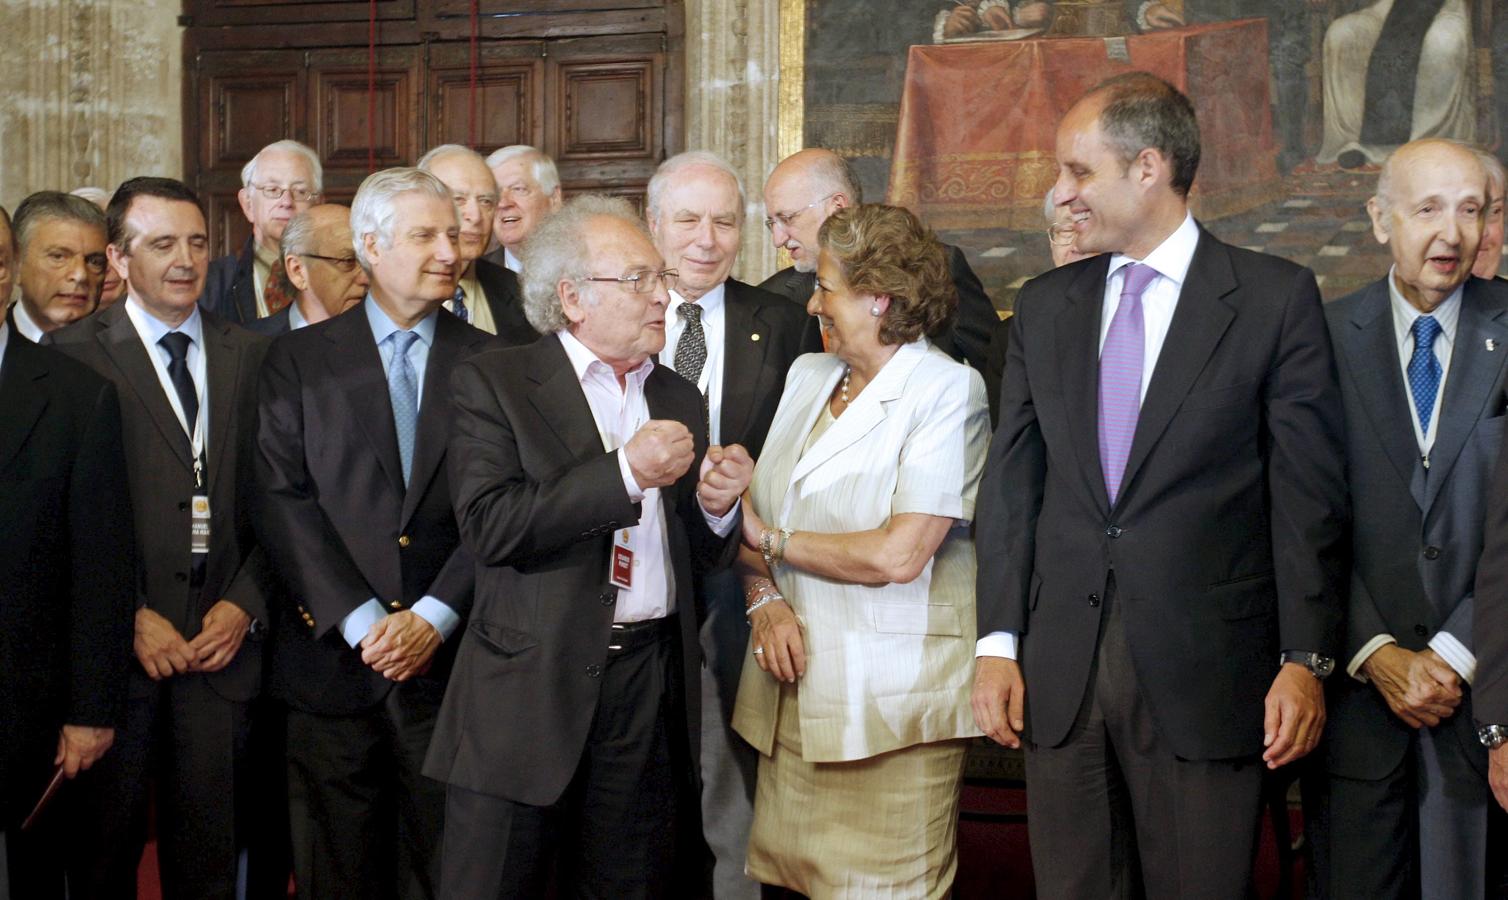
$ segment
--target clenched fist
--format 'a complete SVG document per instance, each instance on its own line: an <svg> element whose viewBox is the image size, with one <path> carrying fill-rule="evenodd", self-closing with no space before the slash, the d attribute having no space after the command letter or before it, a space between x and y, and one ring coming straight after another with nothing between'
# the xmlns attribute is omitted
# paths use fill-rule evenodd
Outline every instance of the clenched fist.
<svg viewBox="0 0 1508 900"><path fill-rule="evenodd" d="M719 517L725 515L746 489L752 477L754 464L746 449L740 445L735 444L724 447L714 445L708 448L701 469L701 479L697 491L706 512Z"/></svg>
<svg viewBox="0 0 1508 900"><path fill-rule="evenodd" d="M641 489L664 487L671 484L688 470L694 460L694 445L691 433L682 422L671 420L650 420L636 432L623 448L631 473Z"/></svg>

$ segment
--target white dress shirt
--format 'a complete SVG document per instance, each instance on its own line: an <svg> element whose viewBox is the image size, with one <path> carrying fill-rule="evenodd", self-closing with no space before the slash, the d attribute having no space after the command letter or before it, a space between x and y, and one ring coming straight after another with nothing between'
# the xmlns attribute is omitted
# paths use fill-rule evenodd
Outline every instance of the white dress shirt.
<svg viewBox="0 0 1508 900"><path fill-rule="evenodd" d="M522 267L521 262L517 256L508 248L504 247L504 263L505 267L521 277L522 275Z"/></svg>
<svg viewBox="0 0 1508 900"><path fill-rule="evenodd" d="M39 343L45 334L42 328L32 319L23 302L18 299L12 306L15 323L19 334L34 343Z"/></svg>
<svg viewBox="0 0 1508 900"><path fill-rule="evenodd" d="M351 647L358 647L374 623L388 614L387 609L378 598L373 597L344 617L339 624L340 633ZM444 599L426 594L410 608L413 613L434 627L443 642L452 635L460 623L460 617ZM395 351L393 343L387 340L388 336L400 329L376 303L369 293L364 302L364 309L379 351L385 378L392 365ZM414 372L418 388L418 403L421 410L425 368L436 330L436 315L431 313L411 329L419 337L410 346L407 355Z"/></svg>
<svg viewBox="0 0 1508 900"><path fill-rule="evenodd" d="M1410 405L1408 415L1422 460L1427 460L1432 449L1438 427L1459 319L1463 288L1459 287L1430 313L1442 328L1432 347L1442 369L1427 432L1420 424L1417 412L1418 407L1407 371L1414 352L1413 325L1422 313L1402 296L1397 287L1395 271L1390 271L1388 281L1392 318L1398 350L1400 371ZM1427 643L1468 685L1474 679L1476 658L1454 635L1440 630ZM1347 674L1363 682L1369 680L1361 670L1362 664L1382 646L1398 643L1393 635L1385 633L1373 636L1347 663Z"/></svg>
<svg viewBox="0 0 1508 900"><path fill-rule="evenodd" d="M146 311L134 296L128 295L125 302L128 316L144 345L165 395L196 454L206 454L208 450L208 429L210 398L207 392L207 364L203 346L202 320L197 303L187 318L176 327L171 327ZM176 389L168 372L171 354L159 341L171 331L188 335L190 341L186 354L186 362L198 399L198 418L193 428L187 421Z"/></svg>
<svg viewBox="0 0 1508 900"><path fill-rule="evenodd" d="M638 525L624 529L633 558L632 588L618 590L613 621L624 623L662 618L676 612L674 569L669 563L669 550L663 506L659 488L642 489L634 478L625 452L617 452L619 469L629 500L642 506ZM650 418L643 386L655 364L650 357L627 373L621 386L610 365L604 362L567 330L557 332L590 408L605 451L618 451ZM738 506L737 502L723 517L715 517L703 510L704 519L715 534L724 537L731 532Z"/></svg>
<svg viewBox="0 0 1508 900"><path fill-rule="evenodd" d="M701 319L707 343L707 358L696 386L707 400L709 425L709 442L714 445L721 445L720 428L721 397L723 381L723 351L725 343L725 281L704 294L696 303L702 310ZM676 350L688 324L679 313L680 306L688 302L675 292L670 292L670 303L666 315L666 345L660 356L661 363L673 368Z"/></svg>
<svg viewBox="0 0 1508 900"><path fill-rule="evenodd" d="M1141 296L1144 328L1144 351L1140 398L1143 403L1174 315L1182 288L1199 240L1199 228L1190 212L1177 228L1142 260L1119 253L1113 254L1110 259L1103 300L1098 348L1102 351L1110 325L1119 306L1125 267L1134 263L1146 264L1158 273L1145 287ZM980 637L976 646L976 655L1018 659L1020 637L1013 631L998 631Z"/></svg>
<svg viewBox="0 0 1508 900"><path fill-rule="evenodd" d="M290 330L297 330L307 326L309 323L299 309L299 302L296 300L289 305L289 322Z"/></svg>
<svg viewBox="0 0 1508 900"><path fill-rule="evenodd" d="M3 364L5 353L9 338L9 327L7 322L0 318L0 373L3 373Z"/></svg>

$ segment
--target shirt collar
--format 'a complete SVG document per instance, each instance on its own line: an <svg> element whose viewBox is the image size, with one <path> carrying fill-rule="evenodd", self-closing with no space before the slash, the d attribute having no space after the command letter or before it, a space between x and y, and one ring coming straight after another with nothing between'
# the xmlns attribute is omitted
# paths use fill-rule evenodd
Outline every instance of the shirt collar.
<svg viewBox="0 0 1508 900"><path fill-rule="evenodd" d="M570 361L578 381L585 382L594 371L600 371L613 378L612 368L598 357L595 353L566 329L562 329L557 334ZM631 378L642 384L654 366L653 355L645 359L640 365L628 373Z"/></svg>
<svg viewBox="0 0 1508 900"><path fill-rule="evenodd" d="M1400 345L1410 336L1415 321L1423 314L1403 297L1396 284L1396 267L1390 269L1387 280L1395 329ZM1459 286L1430 314L1440 326L1443 336L1453 344L1465 283Z"/></svg>
<svg viewBox="0 0 1508 900"><path fill-rule="evenodd" d="M45 334L30 315L22 300L17 299L12 306L16 327L21 336L35 343L40 341Z"/></svg>
<svg viewBox="0 0 1508 900"><path fill-rule="evenodd" d="M726 281L718 284L694 302L702 309L704 319L709 316L721 310L724 301ZM677 317L679 306L690 301L683 298L678 292L672 291L670 295L670 303L666 314L674 321L679 321Z"/></svg>
<svg viewBox="0 0 1508 900"><path fill-rule="evenodd" d="M0 316L0 371L3 371L3 362L8 343L10 329L8 323Z"/></svg>
<svg viewBox="0 0 1508 900"><path fill-rule="evenodd" d="M380 307L369 292L363 304L375 341L379 345L393 333L401 330ZM437 317L434 310L410 330L428 347L432 347Z"/></svg>
<svg viewBox="0 0 1508 900"><path fill-rule="evenodd" d="M1143 259L1139 260L1121 253L1112 254L1107 278L1112 277L1125 265L1138 262L1150 267L1180 288L1189 270L1199 239L1199 228L1191 213L1186 213L1184 220L1177 229Z"/></svg>
<svg viewBox="0 0 1508 900"><path fill-rule="evenodd" d="M176 332L186 334L196 347L203 348L202 318L197 303L193 308L188 317L176 327L171 327L146 310L134 295L128 293L125 302L127 313L138 332L149 345L156 345L167 333Z"/></svg>
<svg viewBox="0 0 1508 900"><path fill-rule="evenodd" d="M504 266L517 274L522 274L522 267L521 262L517 256L510 250L504 246Z"/></svg>
<svg viewBox="0 0 1508 900"><path fill-rule="evenodd" d="M278 252L266 249L259 244L254 243L253 246L254 257L255 261L270 270L278 258Z"/></svg>
<svg viewBox="0 0 1508 900"><path fill-rule="evenodd" d="M300 310L298 304L298 300L289 305L289 315L288 317L290 330L296 330L305 327L309 324L307 320Z"/></svg>

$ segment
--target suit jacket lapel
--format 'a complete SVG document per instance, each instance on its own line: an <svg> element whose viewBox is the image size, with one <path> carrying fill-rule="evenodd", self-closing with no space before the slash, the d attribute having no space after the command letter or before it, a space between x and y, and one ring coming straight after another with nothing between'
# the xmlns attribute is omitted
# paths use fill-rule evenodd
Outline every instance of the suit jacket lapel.
<svg viewBox="0 0 1508 900"><path fill-rule="evenodd" d="M473 345L468 332L474 332L479 341L486 337L463 324L450 313L439 310L433 344L427 361L409 484L404 501L401 522L405 526L427 490L445 456L451 412L449 381L454 365L462 356L464 349Z"/></svg>
<svg viewBox="0 0 1508 900"><path fill-rule="evenodd" d="M325 360L339 383L344 384L354 419L370 443L396 495L403 496L405 492L390 395L381 359L364 311L360 305L337 317L323 333L330 346Z"/></svg>
<svg viewBox="0 0 1508 900"><path fill-rule="evenodd" d="M1106 278L1108 274L1109 254L1102 254L1083 267L1069 287L1066 301L1054 320L1055 343L1072 447L1086 485L1101 508L1108 509L1109 504L1098 447L1098 398L1099 336Z"/></svg>
<svg viewBox="0 0 1508 900"><path fill-rule="evenodd" d="M22 446L47 405L45 397L37 382L46 377L46 368L37 365L29 347L17 347L27 343L24 338L19 338L12 327L0 372L0 473Z"/></svg>
<svg viewBox="0 0 1508 900"><path fill-rule="evenodd" d="M1392 464L1402 484L1422 503L1422 494L1413 489L1419 458L1418 446L1410 420L1413 411L1400 374L1396 334L1393 327L1386 279L1367 287L1367 293L1352 315L1349 328L1343 330L1339 338L1346 346L1344 360L1356 384L1363 409L1385 454ZM1458 327L1458 336L1465 330Z"/></svg>
<svg viewBox="0 0 1508 900"><path fill-rule="evenodd" d="M900 397L910 375L927 351L928 345L923 340L901 346L875 378L798 461L792 471L790 481L793 485L838 453L861 439L886 418L886 402ZM836 367L820 397L824 403L844 371Z"/></svg>
<svg viewBox="0 0 1508 900"><path fill-rule="evenodd" d="M168 445L186 469L192 470L192 463L190 442L170 404L140 336L121 302L98 315L100 330L96 336L107 355L124 376L140 399Z"/></svg>
<svg viewBox="0 0 1508 900"><path fill-rule="evenodd" d="M529 344L530 362L526 376L538 386L530 396L530 401L571 457L579 462L585 462L604 453L602 440L580 382L559 338Z"/></svg>
<svg viewBox="0 0 1508 900"><path fill-rule="evenodd" d="M1117 503L1128 495L1137 472L1169 424L1235 316L1235 311L1223 298L1238 286L1226 248L1201 228L1198 244L1182 287L1176 309L1142 404Z"/></svg>
<svg viewBox="0 0 1508 900"><path fill-rule="evenodd" d="M1437 434L1429 456L1431 465L1425 480L1424 511L1429 510L1493 394L1491 389L1499 383L1508 354L1508 324L1503 321L1504 307L1484 305L1482 295L1474 278L1466 284L1462 299L1449 371L1437 424ZM1498 350L1487 350L1488 339Z"/></svg>
<svg viewBox="0 0 1508 900"><path fill-rule="evenodd" d="M229 326L211 320L201 310L202 330L205 344L209 434L208 439L208 474L210 491L221 476L227 447L235 440L231 434L231 426L235 416L235 396L241 358L241 348L230 337Z"/></svg>
<svg viewBox="0 0 1508 900"><path fill-rule="evenodd" d="M740 283L728 280L724 298L724 352L719 436L726 444L732 435L743 435L755 402L755 391L761 375L769 333L768 328L761 332L754 315L752 304L743 300Z"/></svg>

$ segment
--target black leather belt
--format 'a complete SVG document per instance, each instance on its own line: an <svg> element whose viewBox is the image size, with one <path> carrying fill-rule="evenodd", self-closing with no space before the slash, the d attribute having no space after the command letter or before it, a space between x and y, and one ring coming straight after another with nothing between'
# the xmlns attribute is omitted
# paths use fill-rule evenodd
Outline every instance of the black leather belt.
<svg viewBox="0 0 1508 900"><path fill-rule="evenodd" d="M676 613L665 617L625 623L612 623L608 649L611 654L624 654L671 638L678 630L678 619Z"/></svg>

